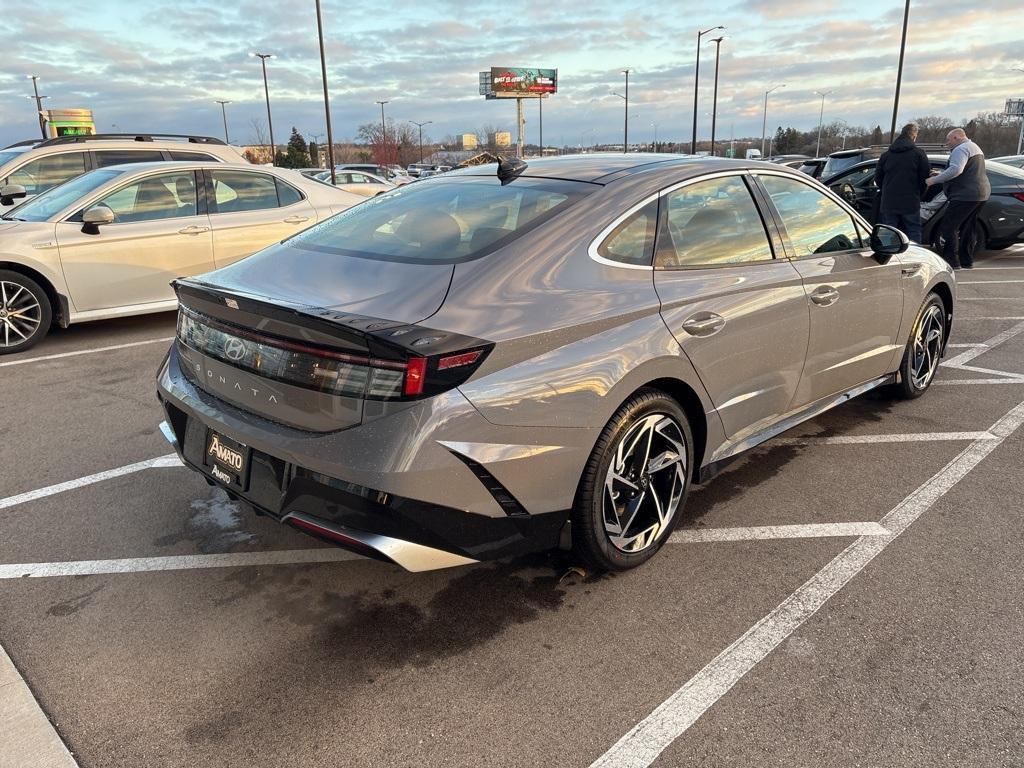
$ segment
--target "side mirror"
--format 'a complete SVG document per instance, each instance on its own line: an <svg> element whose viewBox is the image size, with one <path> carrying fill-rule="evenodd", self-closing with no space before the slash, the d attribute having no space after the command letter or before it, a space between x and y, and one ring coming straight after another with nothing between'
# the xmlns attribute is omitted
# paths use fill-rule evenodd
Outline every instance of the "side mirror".
<svg viewBox="0 0 1024 768"><path fill-rule="evenodd" d="M876 223L870 234L870 246L873 252L879 256L890 257L904 252L909 248L910 240L903 232L891 226Z"/></svg>
<svg viewBox="0 0 1024 768"><path fill-rule="evenodd" d="M99 227L103 225L108 225L114 222L115 218L112 210L105 206L96 206L85 211L83 215L83 223L82 232L86 234L95 235L99 235Z"/></svg>
<svg viewBox="0 0 1024 768"><path fill-rule="evenodd" d="M23 199L27 197L27 190L23 185L10 184L0 188L0 204L7 206L13 205L16 199Z"/></svg>

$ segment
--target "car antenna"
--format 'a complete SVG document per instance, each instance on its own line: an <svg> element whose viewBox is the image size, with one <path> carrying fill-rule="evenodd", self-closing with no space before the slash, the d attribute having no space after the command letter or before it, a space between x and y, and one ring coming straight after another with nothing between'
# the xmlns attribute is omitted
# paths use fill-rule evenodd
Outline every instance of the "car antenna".
<svg viewBox="0 0 1024 768"><path fill-rule="evenodd" d="M506 185L523 173L529 165L526 162L518 158L500 158L498 164L497 175L502 185Z"/></svg>

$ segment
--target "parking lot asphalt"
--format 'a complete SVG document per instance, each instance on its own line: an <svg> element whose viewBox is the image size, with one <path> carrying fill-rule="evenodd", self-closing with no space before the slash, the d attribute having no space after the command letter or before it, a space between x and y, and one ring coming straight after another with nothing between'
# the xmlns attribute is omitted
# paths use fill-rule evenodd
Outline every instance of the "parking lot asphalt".
<svg viewBox="0 0 1024 768"><path fill-rule="evenodd" d="M960 301L947 357L933 389L919 401L901 402L869 393L754 450L692 496L672 542L652 562L630 573L597 577L576 573L562 552L419 575L354 557L240 509L166 456L171 451L159 433L153 376L175 328L172 314L83 325L59 332L25 355L0 358L0 630L0 643L80 766L708 766L1019 766L1024 763L1023 602L1021 499L1024 495L1024 281L1024 247L981 255L973 272L958 272Z"/></svg>

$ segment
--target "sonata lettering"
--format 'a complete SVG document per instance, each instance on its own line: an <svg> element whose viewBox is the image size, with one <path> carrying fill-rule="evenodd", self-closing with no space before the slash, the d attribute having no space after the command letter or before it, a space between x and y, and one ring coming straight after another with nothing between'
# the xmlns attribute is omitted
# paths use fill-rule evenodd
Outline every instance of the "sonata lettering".
<svg viewBox="0 0 1024 768"><path fill-rule="evenodd" d="M224 375L218 374L209 369L205 370L206 377L210 383L215 382L225 386L229 386L236 391L242 392L248 389L254 399L263 399L266 403L279 404L278 398L273 394L260 394L262 390L250 387L243 388L239 382L229 382ZM195 368L198 375L202 376L204 369L200 364L196 364Z"/></svg>

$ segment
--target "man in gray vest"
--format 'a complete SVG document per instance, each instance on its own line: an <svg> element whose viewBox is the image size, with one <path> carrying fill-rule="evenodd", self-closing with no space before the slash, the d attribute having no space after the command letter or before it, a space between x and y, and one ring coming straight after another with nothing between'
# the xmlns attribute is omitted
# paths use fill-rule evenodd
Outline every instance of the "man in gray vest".
<svg viewBox="0 0 1024 768"><path fill-rule="evenodd" d="M981 207L990 198L991 188L986 172L984 154L977 144L969 139L963 129L957 128L947 133L946 146L951 150L947 170L929 178L925 183L930 186L942 182L948 204L940 225L940 233L944 240L942 256L955 269L962 268L973 269L973 255L977 244L974 232L976 218Z"/></svg>

